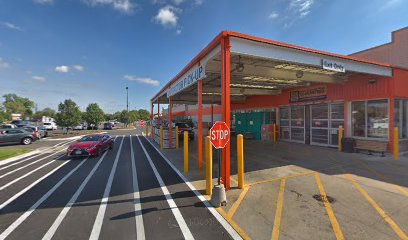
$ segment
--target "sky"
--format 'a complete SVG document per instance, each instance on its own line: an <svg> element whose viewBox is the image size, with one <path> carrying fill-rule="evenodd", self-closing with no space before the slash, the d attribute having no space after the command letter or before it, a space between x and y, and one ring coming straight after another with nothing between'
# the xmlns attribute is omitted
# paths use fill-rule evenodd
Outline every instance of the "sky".
<svg viewBox="0 0 408 240"><path fill-rule="evenodd" d="M97 102L105 112L112 113L126 108L126 87L129 87L129 109L149 108L149 100L216 36L223 30L230 30L311 48L342 54L348 54L389 42L392 31L408 26L408 0L344 0L340 1L326 0L0 0L0 94L13 93L29 98L38 104L38 110L48 107L57 109L59 103L69 98L75 101L83 111L89 103Z"/></svg>

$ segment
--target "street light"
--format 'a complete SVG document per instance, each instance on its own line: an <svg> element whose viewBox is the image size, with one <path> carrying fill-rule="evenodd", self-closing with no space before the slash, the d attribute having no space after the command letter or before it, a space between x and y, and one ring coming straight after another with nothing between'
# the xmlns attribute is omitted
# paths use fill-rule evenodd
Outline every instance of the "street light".
<svg viewBox="0 0 408 240"><path fill-rule="evenodd" d="M129 108L128 95L128 87L126 87L127 101L126 99L127 103L126 101L127 108L127 112L129 112Z"/></svg>

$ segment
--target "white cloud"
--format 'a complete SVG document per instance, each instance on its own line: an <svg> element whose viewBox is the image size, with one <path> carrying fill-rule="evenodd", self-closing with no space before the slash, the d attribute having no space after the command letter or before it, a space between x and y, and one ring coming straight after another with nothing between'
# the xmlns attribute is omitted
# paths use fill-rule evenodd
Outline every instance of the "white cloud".
<svg viewBox="0 0 408 240"><path fill-rule="evenodd" d="M304 17L309 14L314 3L314 0L290 0L289 8L296 12L297 13L299 17Z"/></svg>
<svg viewBox="0 0 408 240"><path fill-rule="evenodd" d="M56 72L65 73L69 72L69 67L64 65L60 65L62 66L57 66L55 69Z"/></svg>
<svg viewBox="0 0 408 240"><path fill-rule="evenodd" d="M178 5L184 2L186 0L173 0L173 3L176 5Z"/></svg>
<svg viewBox="0 0 408 240"><path fill-rule="evenodd" d="M84 67L81 65L75 65L72 67L76 70L81 72L84 71Z"/></svg>
<svg viewBox="0 0 408 240"><path fill-rule="evenodd" d="M33 0L34 3L42 4L46 5L47 4L53 4L54 2L54 0Z"/></svg>
<svg viewBox="0 0 408 240"><path fill-rule="evenodd" d="M273 19L278 18L279 17L279 13L275 11L271 13L268 17L268 18Z"/></svg>
<svg viewBox="0 0 408 240"><path fill-rule="evenodd" d="M45 82L46 80L46 78L42 76L32 76L32 80L39 82Z"/></svg>
<svg viewBox="0 0 408 240"><path fill-rule="evenodd" d="M0 59L0 69L5 69L10 68L10 64L6 61L1 58Z"/></svg>
<svg viewBox="0 0 408 240"><path fill-rule="evenodd" d="M157 80L156 80L149 78L138 77L130 75L125 75L123 78L128 81L133 81L144 84L154 86L159 86L160 82Z"/></svg>
<svg viewBox="0 0 408 240"><path fill-rule="evenodd" d="M181 29L177 29L176 32L177 36L178 35L182 33L182 30Z"/></svg>
<svg viewBox="0 0 408 240"><path fill-rule="evenodd" d="M169 27L173 27L177 26L178 21L178 17L176 14L176 13L181 11L182 10L168 5L160 9L159 8L158 14L154 17L155 21L159 23L164 26Z"/></svg>
<svg viewBox="0 0 408 240"><path fill-rule="evenodd" d="M132 0L81 0L84 2L90 5L91 6L110 5L114 9L121 12L128 14L131 14L137 6Z"/></svg>
<svg viewBox="0 0 408 240"><path fill-rule="evenodd" d="M13 30L22 31L24 30L20 27L12 23L8 22L0 22L0 26Z"/></svg>

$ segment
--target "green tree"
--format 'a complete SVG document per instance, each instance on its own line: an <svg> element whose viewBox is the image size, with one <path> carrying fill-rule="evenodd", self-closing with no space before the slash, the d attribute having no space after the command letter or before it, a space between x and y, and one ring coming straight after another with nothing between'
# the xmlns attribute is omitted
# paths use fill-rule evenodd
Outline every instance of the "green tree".
<svg viewBox="0 0 408 240"><path fill-rule="evenodd" d="M126 127L128 124L130 119L129 117L129 113L125 110L124 110L120 112L119 117L120 118L118 118L120 122L125 123Z"/></svg>
<svg viewBox="0 0 408 240"><path fill-rule="evenodd" d="M55 110L48 107L40 111L38 111L33 115L33 119L38 120L40 120L42 117L43 116L54 118L56 117L56 112Z"/></svg>
<svg viewBox="0 0 408 240"><path fill-rule="evenodd" d="M4 100L3 105L6 110L7 113L10 114L17 113L22 114L23 117L27 117L32 115L33 113L32 109L33 109L35 105L34 102L26 98L21 97L15 94L7 94L3 95Z"/></svg>
<svg viewBox="0 0 408 240"><path fill-rule="evenodd" d="M0 122L4 122L10 119L10 115L9 114L5 112L4 107L0 105Z"/></svg>
<svg viewBox="0 0 408 240"><path fill-rule="evenodd" d="M140 119L139 114L137 110L131 110L133 111L129 111L129 123L131 123L139 120Z"/></svg>
<svg viewBox="0 0 408 240"><path fill-rule="evenodd" d="M78 106L75 102L70 99L66 99L63 103L61 102L58 107L58 112L56 115L56 120L58 125L65 127L71 127L79 124L81 120L81 112Z"/></svg>
<svg viewBox="0 0 408 240"><path fill-rule="evenodd" d="M96 126L97 126L104 120L105 116L104 112L103 111L99 106L97 103L92 103L88 105L86 109L85 119L89 125L90 123L93 129L95 125Z"/></svg>
<svg viewBox="0 0 408 240"><path fill-rule="evenodd" d="M150 112L147 110L143 109L139 109L138 111L139 115L139 118L146 121L150 120Z"/></svg>
<svg viewBox="0 0 408 240"><path fill-rule="evenodd" d="M105 113L105 120L107 121L115 119L113 114Z"/></svg>

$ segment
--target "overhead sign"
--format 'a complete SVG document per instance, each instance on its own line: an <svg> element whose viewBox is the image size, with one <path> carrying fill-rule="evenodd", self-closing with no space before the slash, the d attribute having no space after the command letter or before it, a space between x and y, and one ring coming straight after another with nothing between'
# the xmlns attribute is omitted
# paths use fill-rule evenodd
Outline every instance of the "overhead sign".
<svg viewBox="0 0 408 240"><path fill-rule="evenodd" d="M172 96L195 83L199 80L203 79L205 76L205 69L203 65L198 65L200 66L196 66L187 73L178 81L170 87L167 91L167 97L168 97Z"/></svg>
<svg viewBox="0 0 408 240"><path fill-rule="evenodd" d="M230 139L230 130L227 124L224 122L217 121L212 127L210 130L210 140L213 146L217 149L223 148L226 146Z"/></svg>
<svg viewBox="0 0 408 240"><path fill-rule="evenodd" d="M345 67L343 63L332 61L333 60L322 59L322 65L323 69L332 71L341 72L345 72Z"/></svg>
<svg viewBox="0 0 408 240"><path fill-rule="evenodd" d="M298 102L316 100L325 99L327 96L327 86L325 85L315 85L317 86L312 86L292 91L290 91L290 102Z"/></svg>

